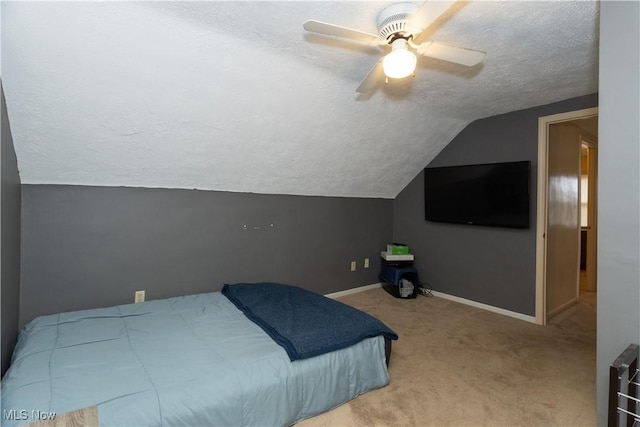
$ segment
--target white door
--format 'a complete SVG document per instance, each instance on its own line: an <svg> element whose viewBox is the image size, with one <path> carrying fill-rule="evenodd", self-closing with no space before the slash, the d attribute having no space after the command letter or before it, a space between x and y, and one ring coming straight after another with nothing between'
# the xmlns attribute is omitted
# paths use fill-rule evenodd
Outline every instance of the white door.
<svg viewBox="0 0 640 427"><path fill-rule="evenodd" d="M578 183L574 184L573 190L568 186L566 191L562 190L580 170L580 155L579 138L576 137L575 170L568 161L568 174L564 172L561 166L554 164L548 173L549 161L560 155L571 154L573 148L551 145L551 131L556 137L573 132L567 129L554 129L554 125L597 118L598 107L540 117L538 121L538 158L536 232L536 289L535 322L542 325L547 323L547 313L561 312L563 305L570 306L572 297L577 301L579 294L579 272L580 241L579 214L569 221L568 214L573 210L579 211ZM575 241L575 252L573 243L568 244L566 253L557 249L563 242L553 243L559 236L558 232L567 234L570 239ZM596 250L596 237L590 240L594 246L591 252L593 268L590 270L595 274ZM597 224L595 205L588 207L595 211L590 215L593 228ZM566 271L562 265L575 266L575 279L571 280L573 273ZM589 139L597 143L597 128L592 132L587 132ZM570 198L564 198L575 190L575 207L569 202ZM589 193L596 190L597 171ZM548 194L552 180L555 186L553 196ZM556 206L549 206L557 200L566 201ZM597 157L594 150L592 159L595 163ZM565 285L570 279L574 285ZM561 284L560 288L555 287L556 282ZM581 128L580 135L584 130L584 122ZM593 202L598 198L594 192ZM569 277L566 281L560 276ZM568 225L573 221L575 227ZM595 228L591 230L595 234ZM566 148L567 152L561 149Z"/></svg>
<svg viewBox="0 0 640 427"><path fill-rule="evenodd" d="M581 144L579 129L570 123L558 123L549 126L548 160L547 169L547 211L546 252L546 319L548 320L577 302L578 294L580 250L580 154Z"/></svg>

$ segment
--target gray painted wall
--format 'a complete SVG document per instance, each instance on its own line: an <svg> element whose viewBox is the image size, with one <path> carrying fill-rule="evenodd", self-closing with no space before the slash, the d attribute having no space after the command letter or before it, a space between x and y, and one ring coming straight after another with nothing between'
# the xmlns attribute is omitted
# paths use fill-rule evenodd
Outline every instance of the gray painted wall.
<svg viewBox="0 0 640 427"><path fill-rule="evenodd" d="M23 185L22 288L20 319L21 325L41 314L134 302L134 290L145 290L147 299L221 290L223 283L271 281L294 284L324 294L378 282L379 253L392 237L393 200L275 195L165 189L41 185ZM350 260L357 260L357 272L350 272ZM364 269L362 263L367 256L371 261L370 269Z"/></svg>
<svg viewBox="0 0 640 427"><path fill-rule="evenodd" d="M598 262L597 375L598 425L606 425L608 378L608 365L631 343L640 343L640 103L640 2L609 2L600 3L600 52L599 83L600 91L599 123L598 245Z"/></svg>
<svg viewBox="0 0 640 427"><path fill-rule="evenodd" d="M428 222L424 218L424 176L423 171L399 194L394 203L394 240L408 244L411 250L416 256L415 265L423 282L427 282L437 291L535 317L535 272L538 118L542 116L597 106L598 101L597 94L586 96L478 120L470 124L454 138L428 166L445 166L528 160L532 161L530 217L530 228L525 230Z"/></svg>
<svg viewBox="0 0 640 427"><path fill-rule="evenodd" d="M21 188L15 152L6 108L6 104L3 91L0 86L1 103L1 227L1 316L1 376L5 372L9 365L18 332L20 282L20 240Z"/></svg>

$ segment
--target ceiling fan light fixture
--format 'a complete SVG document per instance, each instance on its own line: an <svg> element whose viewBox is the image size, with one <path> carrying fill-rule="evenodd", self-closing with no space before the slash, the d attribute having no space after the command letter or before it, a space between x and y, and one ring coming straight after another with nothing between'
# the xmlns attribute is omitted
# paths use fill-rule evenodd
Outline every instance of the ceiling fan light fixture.
<svg viewBox="0 0 640 427"><path fill-rule="evenodd" d="M384 74L389 78L393 78L398 79L406 77L414 73L416 67L417 59L414 53L407 49L407 40L403 38L398 38L392 42L392 52L385 56L382 63Z"/></svg>

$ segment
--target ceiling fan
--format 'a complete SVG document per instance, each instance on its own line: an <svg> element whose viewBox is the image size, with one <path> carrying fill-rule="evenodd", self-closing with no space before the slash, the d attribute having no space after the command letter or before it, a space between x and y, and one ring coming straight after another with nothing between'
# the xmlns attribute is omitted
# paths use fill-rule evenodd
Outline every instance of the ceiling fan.
<svg viewBox="0 0 640 427"><path fill-rule="evenodd" d="M417 61L416 54L439 59L470 67L475 65L482 61L486 52L453 46L433 41L427 41L421 42L421 37L424 31L457 1L431 1L427 0L421 6L410 2L402 2L393 4L384 8L379 14L377 18L378 35L315 20L308 20L303 25L304 29L310 32L353 40L371 46L391 47L391 52L380 59L367 75L355 91L359 93L366 93L372 91L379 80L399 79L414 75Z"/></svg>

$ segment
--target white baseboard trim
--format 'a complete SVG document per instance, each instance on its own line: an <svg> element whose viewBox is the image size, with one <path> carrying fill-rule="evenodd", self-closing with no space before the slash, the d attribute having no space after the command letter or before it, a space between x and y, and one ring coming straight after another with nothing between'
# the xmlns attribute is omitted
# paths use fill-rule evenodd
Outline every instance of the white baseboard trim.
<svg viewBox="0 0 640 427"><path fill-rule="evenodd" d="M434 296L474 307L499 314L514 318L536 324L535 317L492 306L474 301L459 297L436 291L431 291ZM333 299L381 287L383 283L376 283L372 284L327 294L325 296Z"/></svg>
<svg viewBox="0 0 640 427"><path fill-rule="evenodd" d="M532 323L536 323L534 316L530 316L497 307L492 306L474 301L459 297L440 292L435 291L431 291L434 296L460 303L492 312Z"/></svg>
<svg viewBox="0 0 640 427"><path fill-rule="evenodd" d="M359 287L345 290L332 293L324 295L326 297L333 299L369 290L381 287L383 285L380 283L371 284Z"/></svg>
<svg viewBox="0 0 640 427"><path fill-rule="evenodd" d="M562 312L574 305L578 303L578 302L577 298L574 298L561 305L547 314L547 319L549 319Z"/></svg>

